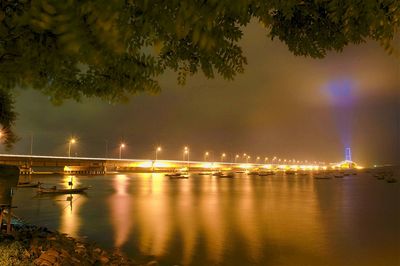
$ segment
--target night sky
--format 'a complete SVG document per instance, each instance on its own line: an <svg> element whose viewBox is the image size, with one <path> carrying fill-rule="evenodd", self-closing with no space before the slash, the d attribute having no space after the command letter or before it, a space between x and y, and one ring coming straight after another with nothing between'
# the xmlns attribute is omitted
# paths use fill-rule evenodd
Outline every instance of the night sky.
<svg viewBox="0 0 400 266"><path fill-rule="evenodd" d="M315 59L293 56L279 40L270 41L261 27L254 22L245 31L242 46L248 61L244 74L238 75L234 81L226 81L219 77L210 81L200 74L190 78L185 86L177 85L175 73L168 73L160 78L162 91L158 96L144 95L133 96L129 103L114 105L94 99L85 100L81 103L67 101L61 106L55 107L40 93L30 90L20 91L17 97L17 111L19 115L16 131L22 138L11 153L29 154L31 133L34 138L33 152L37 154L66 156L67 152L67 139L74 134L78 141L73 147L72 155L105 157L107 142L109 147L108 156L118 157L118 144L123 140L126 144L123 158L153 158L155 145L160 145L164 148L158 157L162 159L181 159L183 146L189 146L192 160L201 160L205 151L211 152L215 159L219 159L222 152L229 154L250 154L252 158L277 156L283 159L335 162L344 159L344 147L352 147L353 160L363 165L395 162L400 155L397 140L399 134L398 121L400 114L400 62L398 58L388 55L378 44L371 42L357 46L349 46L341 53L331 53L324 59Z"/></svg>

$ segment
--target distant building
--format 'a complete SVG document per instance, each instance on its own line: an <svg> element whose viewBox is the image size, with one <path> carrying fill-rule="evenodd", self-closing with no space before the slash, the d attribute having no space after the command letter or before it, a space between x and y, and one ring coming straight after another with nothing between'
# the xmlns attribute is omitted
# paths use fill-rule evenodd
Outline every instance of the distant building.
<svg viewBox="0 0 400 266"><path fill-rule="evenodd" d="M348 148L345 148L345 160L337 163L334 163L330 164L330 167L336 169L355 169L362 168L356 164L353 160L352 162L351 154L351 150L348 146Z"/></svg>
<svg viewBox="0 0 400 266"><path fill-rule="evenodd" d="M349 160L345 160L338 163L334 163L330 165L332 168L337 169L355 169L360 167L354 162Z"/></svg>

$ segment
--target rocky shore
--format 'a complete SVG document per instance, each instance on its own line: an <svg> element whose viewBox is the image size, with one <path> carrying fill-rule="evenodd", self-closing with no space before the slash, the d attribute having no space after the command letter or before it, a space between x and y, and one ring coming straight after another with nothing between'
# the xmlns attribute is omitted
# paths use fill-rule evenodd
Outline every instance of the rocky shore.
<svg viewBox="0 0 400 266"><path fill-rule="evenodd" d="M45 266L50 265L138 265L158 265L157 261L152 261L145 263L139 263L115 252L108 252L87 241L79 240L57 232L51 231L46 228L29 225L19 225L14 227L12 234L8 235L0 231L0 265L41 265Z"/></svg>

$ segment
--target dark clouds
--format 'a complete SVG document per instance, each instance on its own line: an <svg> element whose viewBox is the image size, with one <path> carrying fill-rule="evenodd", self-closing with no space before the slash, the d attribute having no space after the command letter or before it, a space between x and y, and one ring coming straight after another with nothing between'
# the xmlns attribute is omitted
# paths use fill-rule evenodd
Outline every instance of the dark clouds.
<svg viewBox="0 0 400 266"><path fill-rule="evenodd" d="M289 159L335 161L343 158L344 146L342 130L346 130L353 153L353 159L362 163L373 163L392 162L397 159L396 136L399 132L396 126L396 115L400 110L398 97L400 88L399 60L388 55L375 43L349 47L340 54L333 53L321 60L293 56L284 45L276 41L272 42L267 39L262 28L255 24L246 29L243 47L248 60L246 72L230 82L221 79L207 80L200 74L189 79L185 87L177 86L174 74L165 75L160 79L163 89L159 96L138 95L132 98L129 104L111 105L93 99L80 104L69 102L60 107L51 106L45 97L33 91L24 91L17 97L19 117L17 129L22 139L15 147L15 152L26 154L29 150L29 135L34 132L34 153L66 155L66 139L73 134L80 138L73 152L83 156L104 156L107 142L110 155L117 156L118 144L121 140L128 143L124 155L136 158L149 158L153 156L153 147L158 144L164 147L161 158L180 158L184 144L191 147L191 158L200 160L205 150L212 151L217 158L223 152L234 154L246 152L254 156L276 156ZM330 83L348 81L351 87L351 95L345 112L338 117L341 107L328 89ZM347 119L345 127L341 123L341 119Z"/></svg>

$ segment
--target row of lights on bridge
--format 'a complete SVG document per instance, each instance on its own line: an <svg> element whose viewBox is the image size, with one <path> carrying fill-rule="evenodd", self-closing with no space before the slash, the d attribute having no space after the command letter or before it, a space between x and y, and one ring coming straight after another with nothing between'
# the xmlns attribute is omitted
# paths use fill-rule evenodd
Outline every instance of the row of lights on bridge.
<svg viewBox="0 0 400 266"><path fill-rule="evenodd" d="M277 158L278 157L274 156L271 161L271 163L280 163L299 164L304 162L302 161L296 160L294 159L290 160ZM244 153L242 157L238 154L235 155L234 159L234 163L237 163L240 158L245 159L247 164L251 158L251 156L245 153ZM190 151L189 153L189 149L186 145L183 150L183 156L182 160L185 161L185 158L188 162L189 161ZM71 138L69 141L68 148L68 156L71 157L71 145L76 143L77 142L75 138ZM119 159L123 158L122 157L122 150L126 147L126 143L120 143L119 148ZM161 145L155 148L155 160L159 159L158 158L158 153L162 151ZM204 161L208 161L210 154L207 150L204 154ZM222 153L220 158L222 163L223 162L225 161L227 156L226 153ZM264 159L264 163L268 163L270 158L266 157ZM259 156L257 157L256 158L256 163L259 163L261 158ZM326 164L323 162L318 162L314 161L314 164ZM305 159L304 163L308 163L307 159L306 161Z"/></svg>

